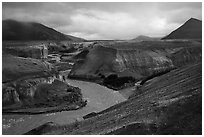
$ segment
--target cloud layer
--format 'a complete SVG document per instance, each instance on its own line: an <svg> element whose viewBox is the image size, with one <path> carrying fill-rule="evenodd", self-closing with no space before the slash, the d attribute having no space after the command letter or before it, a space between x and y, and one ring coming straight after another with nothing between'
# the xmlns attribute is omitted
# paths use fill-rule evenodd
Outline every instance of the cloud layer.
<svg viewBox="0 0 204 137"><path fill-rule="evenodd" d="M166 35L181 25L186 21L192 17L202 20L202 3L198 2L194 3L131 3L77 3L3 3L3 19L13 19L21 21L32 21L39 22L55 29L66 34L68 34L80 37L87 39L131 39L136 37L139 35L146 35L156 37L161 37Z"/></svg>

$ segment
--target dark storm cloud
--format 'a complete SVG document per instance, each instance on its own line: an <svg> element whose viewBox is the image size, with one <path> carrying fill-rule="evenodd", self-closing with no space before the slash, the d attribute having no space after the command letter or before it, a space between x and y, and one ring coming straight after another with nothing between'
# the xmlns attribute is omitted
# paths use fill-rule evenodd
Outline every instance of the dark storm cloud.
<svg viewBox="0 0 204 137"><path fill-rule="evenodd" d="M202 3L137 3L81 3L43 3L3 3L3 19L14 19L22 21L34 21L42 23L64 33L74 35L88 39L126 39L133 38L139 35L159 36L163 36L167 34L182 24L187 20L192 17L202 19Z"/></svg>

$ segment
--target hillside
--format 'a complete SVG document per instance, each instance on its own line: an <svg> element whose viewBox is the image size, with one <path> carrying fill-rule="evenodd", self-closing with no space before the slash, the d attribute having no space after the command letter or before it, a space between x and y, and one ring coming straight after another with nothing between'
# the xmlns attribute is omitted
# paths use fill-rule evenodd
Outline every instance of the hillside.
<svg viewBox="0 0 204 137"><path fill-rule="evenodd" d="M12 20L3 20L2 23L2 29L3 41L8 40L19 40L23 41L42 40L58 40L77 41L84 41L84 39L76 37L70 35L66 35L44 25L39 23L33 22L23 22Z"/></svg>
<svg viewBox="0 0 204 137"><path fill-rule="evenodd" d="M168 35L161 39L164 39L162 40L171 39L202 39L202 21L194 18L192 18L187 21L181 26L172 32Z"/></svg>

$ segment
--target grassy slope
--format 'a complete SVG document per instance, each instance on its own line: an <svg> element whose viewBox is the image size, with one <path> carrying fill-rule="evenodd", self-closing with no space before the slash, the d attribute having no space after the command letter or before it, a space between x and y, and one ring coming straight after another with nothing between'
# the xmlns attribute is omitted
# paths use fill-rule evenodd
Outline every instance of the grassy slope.
<svg viewBox="0 0 204 137"><path fill-rule="evenodd" d="M39 60L35 59L27 58L16 57L8 55L3 55L2 64L2 76L3 82L7 82L10 81L27 77L46 77L51 75L50 73L51 69L51 65L49 63L43 62Z"/></svg>

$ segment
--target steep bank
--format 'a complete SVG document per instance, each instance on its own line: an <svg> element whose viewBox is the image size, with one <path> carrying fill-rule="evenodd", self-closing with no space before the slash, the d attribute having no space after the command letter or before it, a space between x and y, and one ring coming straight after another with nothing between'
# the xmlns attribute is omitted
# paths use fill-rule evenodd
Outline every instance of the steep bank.
<svg viewBox="0 0 204 137"><path fill-rule="evenodd" d="M113 82L117 82L116 78L111 83L113 84L108 87L113 87L117 89L117 87L121 88L130 82L134 83L137 81L145 79L150 76L165 72L183 66L187 64L191 64L193 62L200 62L202 54L201 51L202 47L201 43L189 41L181 42L183 41L173 41L169 42L159 41L153 42L142 42L134 44L135 43L125 43L123 48L123 43L112 45L106 45L106 47L102 46L95 46L87 51L83 52L78 55L84 55L79 58L76 58L76 62L69 75L70 78L74 78L81 79L90 80L104 84L104 79L107 80L109 76L116 75L119 81L123 81L118 84ZM136 80L130 80L130 77L134 78ZM120 79L121 77L125 77L125 79Z"/></svg>
<svg viewBox="0 0 204 137"><path fill-rule="evenodd" d="M113 71L113 65L112 65L116 57L116 53L117 51L115 49L103 47L101 46L97 46L93 48L85 55L85 58L79 60L74 66L69 75L71 77L75 77L91 79L93 78L94 79L101 78L97 75L102 72L102 73L111 72Z"/></svg>
<svg viewBox="0 0 204 137"><path fill-rule="evenodd" d="M153 73L157 71L161 71L173 67L172 61L168 58L165 51L161 51L161 53L157 53L156 51L147 51L139 49L129 50L118 50L113 48L109 48L100 46L97 46L90 50L86 57L75 64L69 75L69 77L80 77L89 79L100 78L103 76L107 76L111 74L117 74L120 76L133 76L138 79L139 79L144 75L148 75Z"/></svg>

